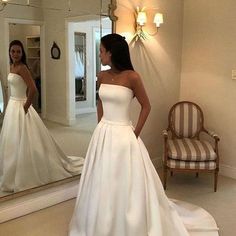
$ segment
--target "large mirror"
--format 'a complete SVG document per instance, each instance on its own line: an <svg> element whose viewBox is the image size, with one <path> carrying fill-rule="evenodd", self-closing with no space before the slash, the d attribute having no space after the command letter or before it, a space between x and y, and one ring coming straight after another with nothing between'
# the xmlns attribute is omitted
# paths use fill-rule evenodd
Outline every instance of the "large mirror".
<svg viewBox="0 0 236 236"><path fill-rule="evenodd" d="M83 10L83 6L75 1L63 1L68 7L68 2L80 12L61 10L56 1L51 0L49 6L46 1L42 1L42 5L38 6L40 10L47 13L32 19L32 12L29 13L29 19L19 20L19 18L15 19L14 11L9 3L9 7L4 9L4 13L0 12L0 16L4 19L5 25L5 48L0 48L2 55L6 55L6 62L3 70L0 71L1 84L0 91L0 125L4 115L4 111L9 97L9 91L7 80L4 79L9 71L8 58L8 45L10 40L17 39L23 41L24 47L27 55L29 68L35 81L39 79L38 93L33 104L36 110L43 120L50 133L55 139L60 148L69 156L74 156L85 157L86 152L89 141L97 120L96 115L96 99L97 95L96 84L96 75L98 71L102 69L99 58L99 49L100 39L102 35L113 32L115 28L114 13L116 1L112 0L97 0L96 9L92 9L91 15L87 6ZM0 191L0 201L6 200L45 188L70 181L79 177L78 174L73 177L66 177L60 180L50 182L45 185L39 185L35 186L31 189L26 189L22 191L10 192ZM66 40L64 44L59 41L58 46L61 51L61 59L65 55L65 60L62 59L58 60L51 58L49 52L57 34L54 26L58 24L57 19L61 17L63 15L67 25L66 29L58 27L60 30L59 34L66 35ZM66 97L66 107L63 111L63 104L58 104L55 100L57 90L61 90L58 97ZM32 10L29 6L22 6L21 11ZM69 118L64 120L58 118L60 115ZM39 69L39 78L36 74L35 71ZM65 78L65 86L60 78ZM3 14L8 15L6 20ZM59 123L70 125L69 126L61 125ZM54 12L52 17L50 11ZM39 65L36 70L36 63ZM61 9L65 6L62 4ZM56 68L60 68L59 72Z"/></svg>

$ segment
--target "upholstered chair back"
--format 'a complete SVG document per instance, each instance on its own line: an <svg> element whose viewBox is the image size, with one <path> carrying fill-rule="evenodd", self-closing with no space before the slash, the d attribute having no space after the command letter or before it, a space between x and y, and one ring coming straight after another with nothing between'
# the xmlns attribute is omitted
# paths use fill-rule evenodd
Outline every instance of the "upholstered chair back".
<svg viewBox="0 0 236 236"><path fill-rule="evenodd" d="M199 138L199 134L203 127L204 117L203 119L203 114L200 107L196 104L191 102L186 101L182 101L174 105L171 109L169 115L169 127L172 132L173 136L177 138Z"/></svg>

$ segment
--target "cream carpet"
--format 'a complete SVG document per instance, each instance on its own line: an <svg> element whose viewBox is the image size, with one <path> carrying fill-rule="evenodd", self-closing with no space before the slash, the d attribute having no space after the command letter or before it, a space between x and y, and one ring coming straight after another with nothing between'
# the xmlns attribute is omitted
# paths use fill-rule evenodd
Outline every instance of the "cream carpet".
<svg viewBox="0 0 236 236"><path fill-rule="evenodd" d="M219 232L220 236L234 236L236 231L236 226L235 222L236 216L236 180L220 176L219 179L218 191L215 193L213 190L213 175L207 174L200 174L199 178L195 178L195 174L184 174L178 173L173 176L168 178L166 194L171 198L191 203L201 207L210 213L216 221L217 225L220 229ZM70 200L40 211L0 224L0 236L66 236L68 227L75 203L75 199ZM67 155L77 155L81 156L85 155L87 146L96 123L96 117L94 114L89 117L84 115L80 116L75 127L62 126L51 122L45 122L47 126L56 140ZM158 169L160 176L162 176L162 170Z"/></svg>
<svg viewBox="0 0 236 236"><path fill-rule="evenodd" d="M219 231L220 236L234 236L236 229L235 218L236 220L236 203L235 199L236 193L236 180L235 180L221 176L219 178L219 189L215 194L213 191L213 178L207 174L202 175L197 179L193 176L185 174L177 174L170 178L169 177L168 185L168 189L166 192L169 197L185 201L200 206L209 212L215 219L220 230ZM3 236L66 236L69 223L73 210L75 202L75 198L57 205L28 215L8 222L2 223L0 226L0 235ZM157 171L161 173L161 170Z"/></svg>

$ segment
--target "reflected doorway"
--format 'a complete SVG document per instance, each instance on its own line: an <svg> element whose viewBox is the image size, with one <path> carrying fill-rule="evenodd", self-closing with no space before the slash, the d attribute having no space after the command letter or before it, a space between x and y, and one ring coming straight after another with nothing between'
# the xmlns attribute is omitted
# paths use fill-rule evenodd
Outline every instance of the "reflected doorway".
<svg viewBox="0 0 236 236"><path fill-rule="evenodd" d="M109 17L101 17L94 15L88 16L79 16L72 19L68 19L68 30L67 34L68 52L68 87L69 91L68 106L69 107L68 111L70 119L75 121L75 117L80 114L91 113L96 113L96 108L97 88L96 84L97 78L97 74L101 69L101 65L99 55L100 37L106 34L111 33L112 29L112 23ZM80 58L83 64L79 63L83 69L79 69L78 63L75 59L75 55L79 50L81 56ZM78 77L80 74L84 74L79 81ZM75 97L79 94L80 98ZM82 60L83 58L86 60Z"/></svg>

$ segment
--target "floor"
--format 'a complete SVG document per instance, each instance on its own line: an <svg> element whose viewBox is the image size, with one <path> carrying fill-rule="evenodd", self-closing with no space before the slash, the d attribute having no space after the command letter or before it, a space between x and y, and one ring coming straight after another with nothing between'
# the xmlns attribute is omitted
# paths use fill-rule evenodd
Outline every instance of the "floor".
<svg viewBox="0 0 236 236"><path fill-rule="evenodd" d="M169 198L174 198L192 203L202 207L211 213L216 221L220 229L220 236L234 236L236 231L236 226L235 222L236 216L236 180L220 176L219 179L218 190L215 194L213 190L213 177L208 174L202 174L196 179L194 174L182 174L178 173L173 176L168 178L168 184L166 192ZM0 224L0 236L66 236L75 203L75 199L73 199L62 203L34 213ZM45 121L46 125L57 142L67 155L76 155L85 156L87 146L96 123L96 116L92 113L91 116L80 115L77 124L73 127L61 126L54 123ZM162 177L162 170L158 168L158 172Z"/></svg>
<svg viewBox="0 0 236 236"><path fill-rule="evenodd" d="M189 202L202 207L213 215L220 229L220 236L234 236L236 231L235 218L236 220L236 203L235 199L236 193L236 180L235 180L221 176L219 178L219 187L216 193L213 190L213 177L208 174L202 174L197 180L193 174L180 174L180 173L168 178L168 188L165 193L170 197ZM67 235L69 223L71 218L75 202L75 199L73 199L59 204L23 217L0 224L0 236L65 236ZM158 170L161 177L161 169Z"/></svg>

